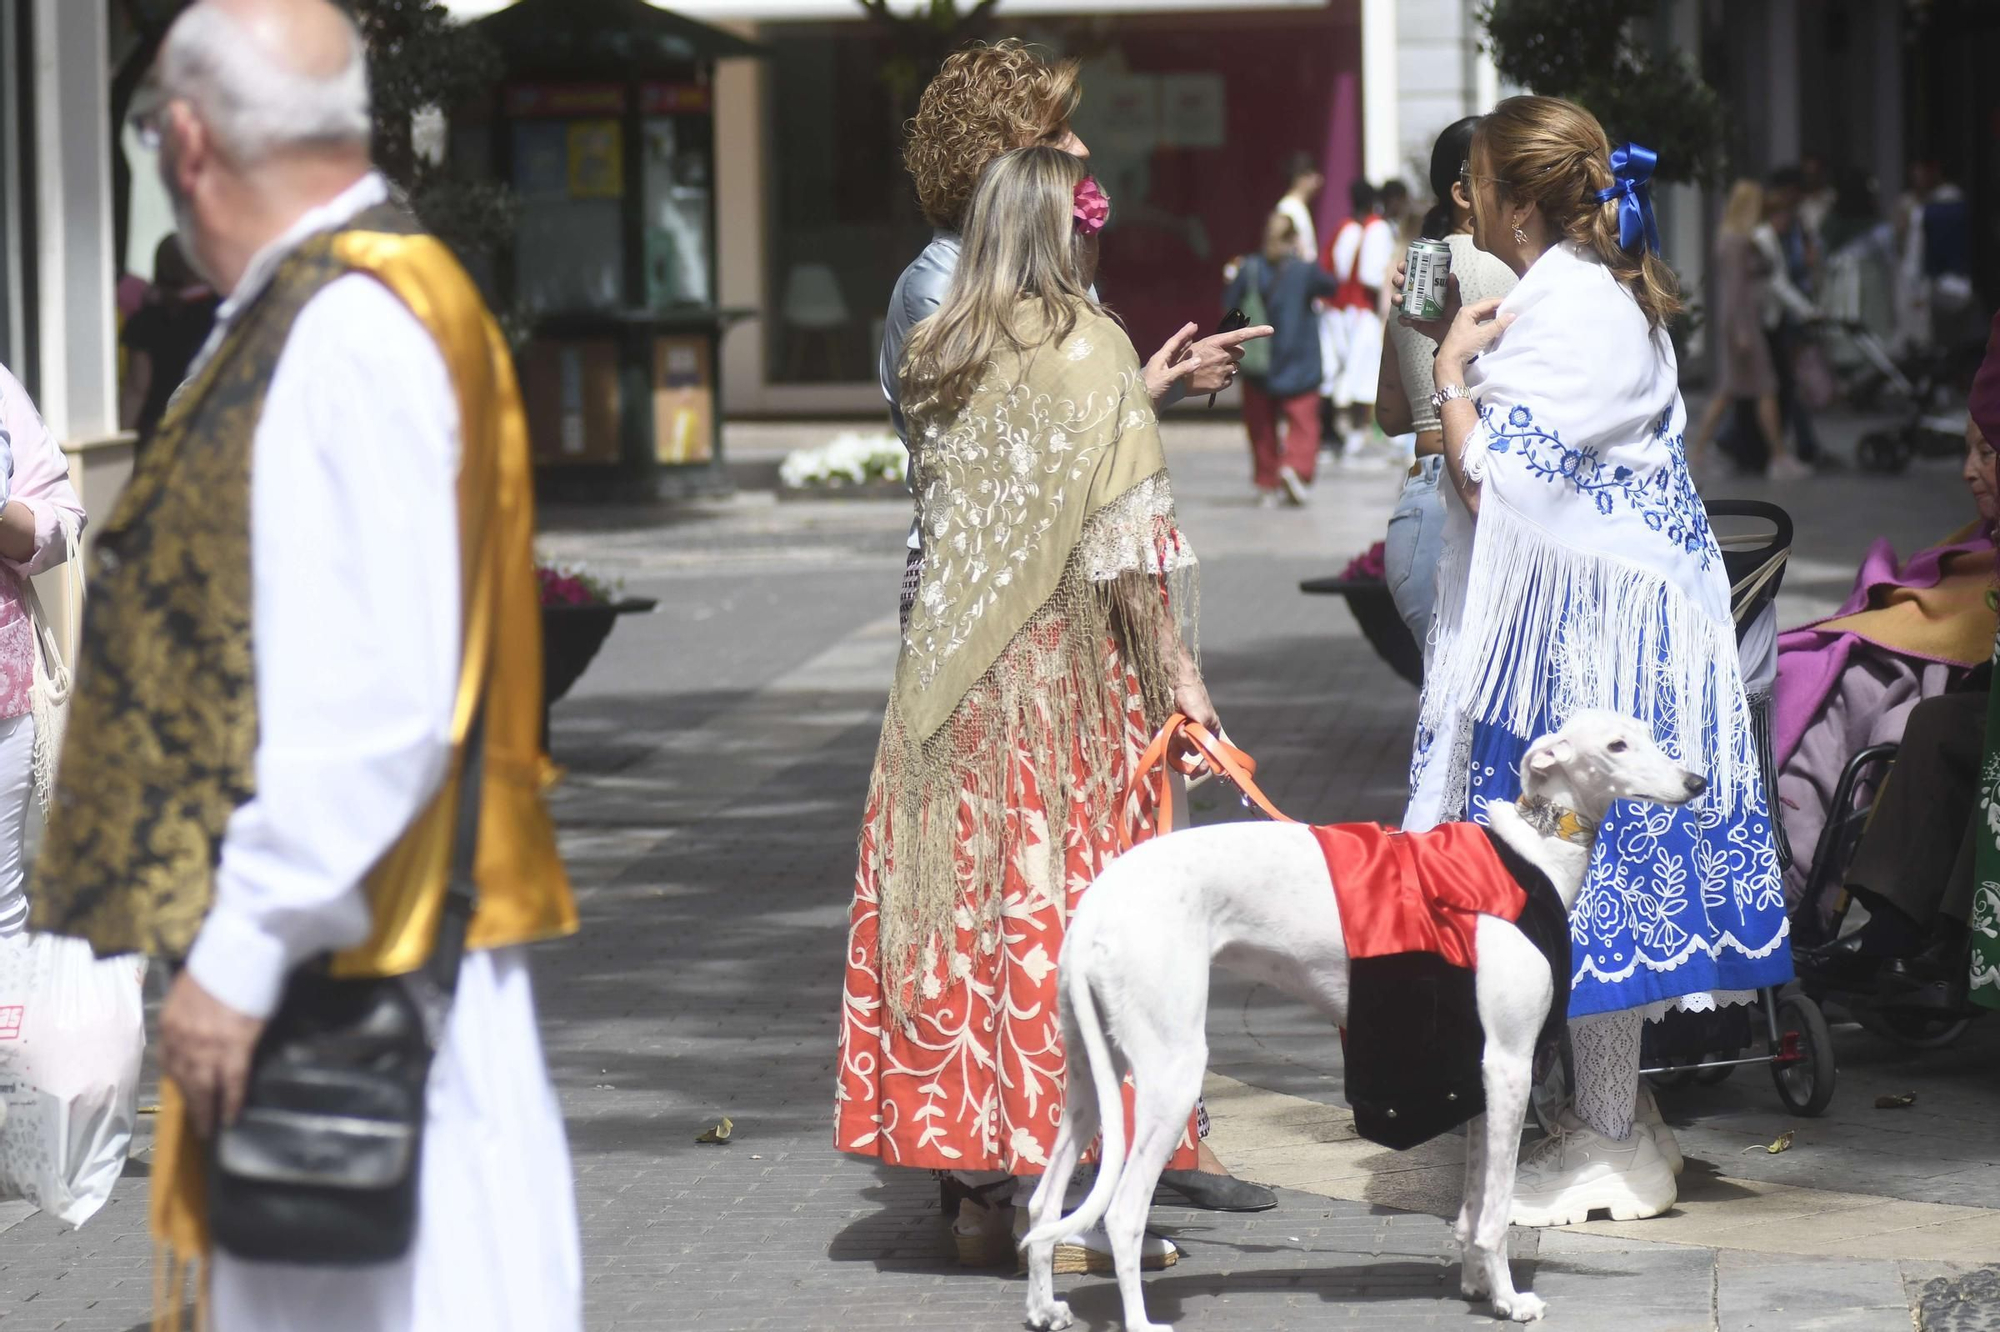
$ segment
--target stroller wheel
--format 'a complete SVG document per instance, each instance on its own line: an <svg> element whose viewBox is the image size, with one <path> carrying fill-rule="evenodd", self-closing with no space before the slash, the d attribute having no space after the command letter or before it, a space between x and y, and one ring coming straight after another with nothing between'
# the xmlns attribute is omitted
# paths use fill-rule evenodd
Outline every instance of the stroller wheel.
<svg viewBox="0 0 2000 1332"><path fill-rule="evenodd" d="M1899 433L1887 431L1874 431L1865 435L1858 441L1856 452L1858 465L1863 471L1881 474L1894 474L1902 472L1907 467L1911 452L1910 444Z"/></svg>
<svg viewBox="0 0 2000 1332"><path fill-rule="evenodd" d="M1778 1095L1790 1110L1803 1116L1819 1116L1832 1100L1837 1075L1831 1033L1818 1004L1801 994L1787 994L1778 1001L1777 1024L1787 1047L1796 1057L1787 1062L1774 1062L1771 1068ZM1786 1050L1772 1052L1782 1058Z"/></svg>
<svg viewBox="0 0 2000 1332"><path fill-rule="evenodd" d="M1864 1028L1914 1050L1936 1050L1949 1046L1962 1035L1969 1023L1970 1018L1949 1012L1933 1012L1907 1007L1878 1007L1857 1005L1854 1015L1856 1020Z"/></svg>

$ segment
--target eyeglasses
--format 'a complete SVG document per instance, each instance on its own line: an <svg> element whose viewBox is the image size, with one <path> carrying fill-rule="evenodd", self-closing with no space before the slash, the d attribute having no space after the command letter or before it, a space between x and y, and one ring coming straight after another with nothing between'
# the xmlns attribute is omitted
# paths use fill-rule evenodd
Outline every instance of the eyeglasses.
<svg viewBox="0 0 2000 1332"><path fill-rule="evenodd" d="M149 81L136 94L126 122L144 150L156 153L160 147L163 119L172 100L160 86Z"/></svg>
<svg viewBox="0 0 2000 1332"><path fill-rule="evenodd" d="M1469 199L1475 193L1475 181L1482 180L1488 183L1506 186L1511 185L1510 181L1495 177L1481 177L1475 176L1468 161L1462 162L1459 174L1459 181Z"/></svg>

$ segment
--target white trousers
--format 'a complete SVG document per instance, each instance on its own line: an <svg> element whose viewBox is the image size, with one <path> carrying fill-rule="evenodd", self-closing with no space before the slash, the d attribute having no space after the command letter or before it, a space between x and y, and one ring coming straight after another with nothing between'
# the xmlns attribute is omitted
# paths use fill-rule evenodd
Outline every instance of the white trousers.
<svg viewBox="0 0 2000 1332"><path fill-rule="evenodd" d="M25 891L25 851L32 801L34 724L32 714L0 721L0 937L12 937L26 929L30 903Z"/></svg>
<svg viewBox="0 0 2000 1332"><path fill-rule="evenodd" d="M560 1110L543 1058L528 970L522 949L467 954L446 1036L431 1072L416 1235L411 1254L393 1264L354 1270L247 1262L217 1252L211 1273L216 1332L577 1332L581 1326L580 1250L570 1162Z"/></svg>

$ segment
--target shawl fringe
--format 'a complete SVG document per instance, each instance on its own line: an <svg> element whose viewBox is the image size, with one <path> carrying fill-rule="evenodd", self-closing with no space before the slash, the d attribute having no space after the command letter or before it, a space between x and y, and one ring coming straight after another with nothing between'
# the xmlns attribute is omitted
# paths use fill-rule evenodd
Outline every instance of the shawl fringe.
<svg viewBox="0 0 2000 1332"><path fill-rule="evenodd" d="M863 836L880 889L878 963L890 1019L907 1028L918 1005L940 996L961 978L947 974L952 929L1000 929L1008 855L1018 856L1029 890L1066 903L1065 849L1075 838L1111 839L1130 763L1125 729L1136 702L1152 729L1170 716L1178 645L1195 646L1184 627L1193 623L1197 595L1196 562L1173 527L1171 490L1163 474L1135 487L1089 518L1054 592L1011 639L994 664L960 699L944 724L920 739L891 692L868 799L877 821ZM1031 784L1049 826L1025 829L1011 794ZM1091 827L1069 827L1072 807L1093 811ZM961 918L970 899L973 919Z"/></svg>
<svg viewBox="0 0 2000 1332"><path fill-rule="evenodd" d="M1756 776L1754 731L1747 712L1734 624L1714 619L1667 576L1635 562L1572 547L1489 494L1471 536L1446 551L1421 723L1426 729L1445 734L1455 713L1504 729L1525 741L1544 715L1553 727L1582 710L1602 707L1650 721L1670 757L1704 775L1722 808L1735 808Z"/></svg>

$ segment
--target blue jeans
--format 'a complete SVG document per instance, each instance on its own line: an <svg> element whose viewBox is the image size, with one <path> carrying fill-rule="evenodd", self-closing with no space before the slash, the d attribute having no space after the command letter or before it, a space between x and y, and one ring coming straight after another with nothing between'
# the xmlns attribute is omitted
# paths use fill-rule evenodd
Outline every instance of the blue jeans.
<svg viewBox="0 0 2000 1332"><path fill-rule="evenodd" d="M1444 460L1440 455L1418 459L1419 472L1407 478L1385 534L1385 581L1399 613L1421 646L1428 642L1434 606L1436 569L1441 556L1446 524L1444 501L1439 488L1443 482Z"/></svg>

